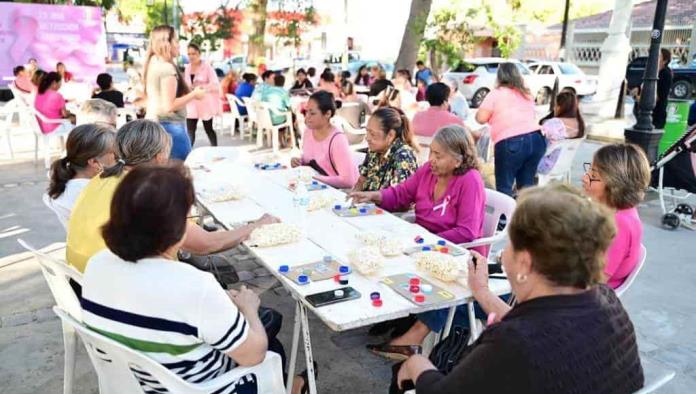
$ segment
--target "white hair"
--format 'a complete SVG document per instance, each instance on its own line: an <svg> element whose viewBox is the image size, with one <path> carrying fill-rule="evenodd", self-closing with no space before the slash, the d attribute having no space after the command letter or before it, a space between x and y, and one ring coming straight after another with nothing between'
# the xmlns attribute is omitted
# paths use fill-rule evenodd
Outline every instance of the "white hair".
<svg viewBox="0 0 696 394"><path fill-rule="evenodd" d="M76 121L77 125L96 123L106 124L112 127L116 127L118 113L117 108L113 103L100 99L91 99L85 101L82 105L76 117Z"/></svg>

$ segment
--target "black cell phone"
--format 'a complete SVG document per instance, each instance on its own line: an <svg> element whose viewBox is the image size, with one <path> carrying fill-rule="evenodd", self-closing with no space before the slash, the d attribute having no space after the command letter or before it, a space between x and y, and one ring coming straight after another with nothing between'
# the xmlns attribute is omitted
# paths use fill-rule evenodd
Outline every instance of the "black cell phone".
<svg viewBox="0 0 696 394"><path fill-rule="evenodd" d="M360 293L351 287L344 287L339 289L308 295L304 298L314 307L319 307L336 303L360 298Z"/></svg>

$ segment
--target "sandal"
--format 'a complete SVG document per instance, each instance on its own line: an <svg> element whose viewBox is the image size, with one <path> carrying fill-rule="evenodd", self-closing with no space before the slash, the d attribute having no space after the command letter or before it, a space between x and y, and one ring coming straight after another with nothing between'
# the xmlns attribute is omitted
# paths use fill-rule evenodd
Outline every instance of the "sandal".
<svg viewBox="0 0 696 394"><path fill-rule="evenodd" d="M422 347L418 345L390 345L387 341L387 343L372 345L366 345L367 349L371 352L385 358L400 361L404 361L413 355L422 353Z"/></svg>
<svg viewBox="0 0 696 394"><path fill-rule="evenodd" d="M303 372L297 375L303 379L303 385L301 391L300 389L300 394L307 394L309 391L309 385L308 372L306 368ZM318 377L318 366L316 362L317 361L313 361L314 372L314 376L315 380L316 381Z"/></svg>

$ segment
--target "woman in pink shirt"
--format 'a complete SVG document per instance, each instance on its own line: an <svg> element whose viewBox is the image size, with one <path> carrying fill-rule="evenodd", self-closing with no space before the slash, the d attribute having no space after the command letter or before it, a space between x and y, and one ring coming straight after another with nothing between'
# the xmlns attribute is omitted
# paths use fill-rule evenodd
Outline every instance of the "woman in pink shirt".
<svg viewBox="0 0 696 394"><path fill-rule="evenodd" d="M34 104L36 110L49 119L67 119L71 114L65 107L66 101L62 95L58 92L61 86L61 77L59 73L55 72L50 72L43 76L39 84L37 95ZM67 132L74 127L70 122L56 123L49 123L43 122L40 118L38 120L41 130L43 134Z"/></svg>
<svg viewBox="0 0 696 394"><path fill-rule="evenodd" d="M414 115L412 123L414 133L419 136L432 137L436 131L445 126L452 125L458 125L464 127L464 122L457 116L449 111L449 104L448 100L450 93L450 88L444 83L438 82L428 86L426 90L426 98L431 107Z"/></svg>
<svg viewBox="0 0 696 394"><path fill-rule="evenodd" d="M200 48L191 42L188 46L189 65L188 63L185 68L185 80L192 90L196 87L203 87L206 91L205 96L199 100L190 101L186 107L186 114L187 128L192 147L195 141L195 134L199 120L202 120L203 125L211 146L217 146L217 136L213 126L213 117L219 114L220 106L219 98L220 84L217 76L213 68L207 63L202 61L201 57Z"/></svg>
<svg viewBox="0 0 696 394"><path fill-rule="evenodd" d="M356 192L349 194L357 202L373 202L390 211L404 210L415 204L416 223L433 233L455 244L469 242L481 237L483 230L485 203L485 190L483 181L478 169L478 162L475 144L472 137L464 128L455 125L445 127L437 131L431 144L429 161L404 182L396 186L374 192ZM431 330L440 331L444 326L447 315L446 309L417 315L418 320L407 332L388 343L367 346L371 351L390 358L402 358L418 351L423 340ZM473 248L485 254L485 248Z"/></svg>
<svg viewBox="0 0 696 394"><path fill-rule="evenodd" d="M641 247L643 228L636 207L643 198L650 181L650 172L649 163L642 149L632 144L613 144L604 146L595 152L592 163L585 163L585 174L583 178L583 186L586 193L593 199L604 204L615 211L615 217L617 232L607 252L604 271L607 278L608 285L614 289L620 286L629 275L633 272L641 257Z"/></svg>
<svg viewBox="0 0 696 394"><path fill-rule="evenodd" d="M304 166L310 166L320 174L313 178L337 188L353 188L358 178L357 166L353 161L346 136L331 124L330 120L336 112L336 106L333 94L325 91L318 91L311 95L306 105L305 118L306 130L303 137L303 150L301 158L292 158L291 167Z"/></svg>
<svg viewBox="0 0 696 394"><path fill-rule="evenodd" d="M513 183L518 190L535 184L535 177L538 165L546 150L546 142L536 121L535 108L535 102L520 73L516 64L512 63L501 63L498 68L497 75L497 87L487 95L480 106L476 115L477 122L482 124L489 123L491 138L494 144L496 189L500 192L513 196Z"/></svg>

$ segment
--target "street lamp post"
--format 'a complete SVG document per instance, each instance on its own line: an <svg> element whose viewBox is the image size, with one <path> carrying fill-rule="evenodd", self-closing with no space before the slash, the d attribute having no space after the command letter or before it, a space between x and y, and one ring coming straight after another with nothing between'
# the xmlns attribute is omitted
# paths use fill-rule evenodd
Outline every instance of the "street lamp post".
<svg viewBox="0 0 696 394"><path fill-rule="evenodd" d="M652 163L657 157L657 152L660 139L663 133L663 130L655 130L652 121L652 113L656 103L656 95L658 68L658 61L665 20L667 6L668 0L657 0L648 59L643 79L642 89L640 98L636 124L631 128L625 130L624 135L626 141L640 146L645 152Z"/></svg>

